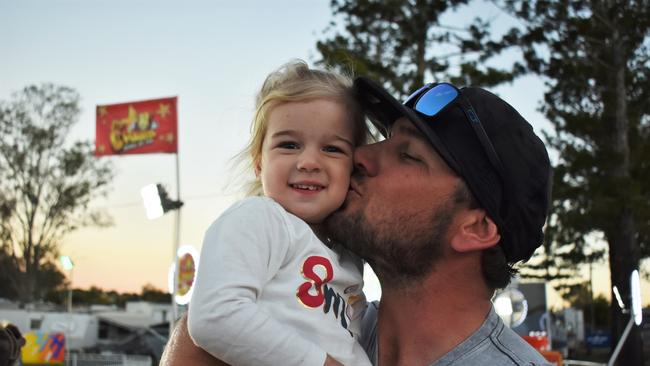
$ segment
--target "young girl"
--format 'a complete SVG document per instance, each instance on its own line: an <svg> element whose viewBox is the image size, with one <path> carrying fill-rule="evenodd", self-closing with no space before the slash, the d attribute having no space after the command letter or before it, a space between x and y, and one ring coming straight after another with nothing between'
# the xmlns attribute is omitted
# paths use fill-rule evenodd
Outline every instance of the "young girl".
<svg viewBox="0 0 650 366"><path fill-rule="evenodd" d="M323 220L343 203L348 191L355 146L366 142L367 131L361 110L353 96L350 79L333 73L309 69L305 62L293 62L269 74L257 98L251 141L245 152L249 153L257 180L257 190L265 197L251 197L234 204L211 225L205 236L197 277L188 315L189 332L195 343L219 359L233 365L322 365L336 361L349 365L371 365L358 342L361 317L366 306L362 288L362 262L338 244L330 243L319 229Z"/></svg>

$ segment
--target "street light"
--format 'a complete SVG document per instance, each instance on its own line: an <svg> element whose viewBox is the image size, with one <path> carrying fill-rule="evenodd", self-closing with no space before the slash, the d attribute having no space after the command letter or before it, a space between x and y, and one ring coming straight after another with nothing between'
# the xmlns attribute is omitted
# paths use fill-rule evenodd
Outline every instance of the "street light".
<svg viewBox="0 0 650 366"><path fill-rule="evenodd" d="M68 291L68 312L72 312L72 286L73 274L74 264L70 257L68 256L60 256L60 261L64 269L70 272L70 281Z"/></svg>
<svg viewBox="0 0 650 366"><path fill-rule="evenodd" d="M639 274L638 270L634 270L631 275L631 283L632 313L632 317L634 321L637 326L641 325L642 321L642 307L641 303L640 282Z"/></svg>
<svg viewBox="0 0 650 366"><path fill-rule="evenodd" d="M183 204L183 202L179 200L174 200L170 199L168 194L162 184L151 184L141 188L141 194L146 211L147 218L151 220L161 217L165 213L171 210L179 209Z"/></svg>
<svg viewBox="0 0 650 366"><path fill-rule="evenodd" d="M167 212L172 210L176 210L176 217L174 231L174 240L173 257L174 268L178 268L178 256L177 252L179 247L180 233L180 208L184 205L180 198L180 190L178 173L177 169L177 183L179 195L177 200L170 199L168 194L162 184L151 184L146 186L141 189L141 194L148 218L152 220L160 217ZM170 338L174 328L174 323L178 316L178 311L175 300L177 288L177 279L174 275L174 284L171 302L172 310L172 318L169 323L169 332Z"/></svg>
<svg viewBox="0 0 650 366"><path fill-rule="evenodd" d="M640 282L638 270L633 270L630 276L630 283L631 303L630 310L625 309L625 307L621 299L620 295L615 285L613 289L623 313L630 313L630 319L620 338L608 363L608 366L613 366L622 348L622 347L632 328L635 323L638 327L642 321L642 315L641 302L642 304L640 289Z"/></svg>

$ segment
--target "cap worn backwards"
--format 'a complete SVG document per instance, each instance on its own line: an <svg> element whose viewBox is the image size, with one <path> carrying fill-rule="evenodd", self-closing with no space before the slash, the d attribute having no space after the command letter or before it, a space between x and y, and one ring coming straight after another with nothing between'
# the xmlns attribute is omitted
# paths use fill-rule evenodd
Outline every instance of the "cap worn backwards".
<svg viewBox="0 0 650 366"><path fill-rule="evenodd" d="M473 108L501 163L500 172L491 164L481 143L460 104L456 102L432 117L420 113L409 107L402 105L377 84L366 78L360 77L355 80L355 88L359 98L370 118L380 130L386 130L400 117L407 117L424 134L447 164L464 180L482 207L497 225L502 238L500 242L508 262L512 263L530 258L543 239L543 229L550 201L551 173L550 161L544 144L534 132L531 125L510 105L495 95L481 88L471 87L460 89L461 97L465 97Z"/></svg>

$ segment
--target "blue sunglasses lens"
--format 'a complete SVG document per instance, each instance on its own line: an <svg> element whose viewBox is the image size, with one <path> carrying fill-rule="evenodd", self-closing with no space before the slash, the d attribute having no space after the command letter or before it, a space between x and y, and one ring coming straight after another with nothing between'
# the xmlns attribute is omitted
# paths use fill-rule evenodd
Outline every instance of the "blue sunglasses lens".
<svg viewBox="0 0 650 366"><path fill-rule="evenodd" d="M419 112L430 117L435 115L451 102L458 96L458 91L452 86L448 84L439 84L424 93L417 102L414 109Z"/></svg>
<svg viewBox="0 0 650 366"><path fill-rule="evenodd" d="M427 84L418 89L410 95L406 99L403 103L405 105L407 105L414 99L418 96L419 96L422 91L428 89L429 87L429 85Z"/></svg>

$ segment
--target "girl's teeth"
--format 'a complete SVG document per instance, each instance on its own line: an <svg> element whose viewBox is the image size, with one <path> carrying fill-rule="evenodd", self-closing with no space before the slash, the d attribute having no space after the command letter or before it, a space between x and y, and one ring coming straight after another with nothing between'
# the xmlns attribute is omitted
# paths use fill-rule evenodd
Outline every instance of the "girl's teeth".
<svg viewBox="0 0 650 366"><path fill-rule="evenodd" d="M313 191L317 190L321 187L312 185L305 185L298 184L294 185L295 188L308 190Z"/></svg>

